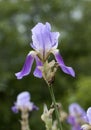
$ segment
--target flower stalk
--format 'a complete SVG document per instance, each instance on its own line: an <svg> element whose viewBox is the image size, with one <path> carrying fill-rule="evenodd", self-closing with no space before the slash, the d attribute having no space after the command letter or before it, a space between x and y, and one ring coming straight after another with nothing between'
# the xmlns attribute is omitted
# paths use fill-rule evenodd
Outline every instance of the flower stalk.
<svg viewBox="0 0 91 130"><path fill-rule="evenodd" d="M59 130L62 130L62 126L59 115L60 115L58 109L58 107L57 107L55 98L52 86L49 86L48 84L48 86L52 100L54 106L56 118L58 122L58 124Z"/></svg>
<svg viewBox="0 0 91 130"><path fill-rule="evenodd" d="M31 102L31 96L29 92L25 91L23 92L22 92L19 94L18 94L16 102L15 101L14 106L11 107L13 108L11 108L14 113L18 113L20 110L21 114L21 121L20 119L21 126L21 130L30 130L29 125L29 112L30 112L34 110L38 110L38 107L33 104L35 103Z"/></svg>
<svg viewBox="0 0 91 130"><path fill-rule="evenodd" d="M58 126L60 130L62 130L62 127L61 122L59 116L60 115L57 107L55 98L52 86L51 86L53 83L55 79L55 74L57 70L58 67L60 67L64 73L71 75L73 77L75 77L75 73L72 67L66 66L61 55L60 54L58 48L57 50L58 44L58 39L60 35L59 32L52 32L51 30L51 26L47 21L45 24L41 23L38 23L36 26L31 29L32 33L32 41L31 46L33 50L29 52L27 56L24 64L22 70L18 72L15 74L17 78L18 79L22 79L23 77L28 75L31 71L34 60L36 61L36 66L34 71L33 74L35 77L42 78L42 76L48 85L52 100L55 110L57 121L58 119ZM51 54L54 55L55 58L56 59L49 62L49 58Z"/></svg>
<svg viewBox="0 0 91 130"><path fill-rule="evenodd" d="M21 124L21 130L30 130L29 126L28 117L29 116L28 111L22 111L21 114L21 122L20 120Z"/></svg>

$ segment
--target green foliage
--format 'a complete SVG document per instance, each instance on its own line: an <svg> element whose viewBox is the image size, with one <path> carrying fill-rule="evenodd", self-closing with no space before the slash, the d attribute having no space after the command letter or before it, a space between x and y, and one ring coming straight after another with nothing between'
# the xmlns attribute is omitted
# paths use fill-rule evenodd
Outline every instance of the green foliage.
<svg viewBox="0 0 91 130"><path fill-rule="evenodd" d="M90 88L91 80L90 82L91 74L90 70L91 66L91 42L90 44L91 38L91 2L87 0L79 0L81 1L75 0L43 0L38 1L36 0L0 0L0 118L0 128L1 130L5 129L10 130L10 129L15 130L20 130L20 125L18 119L20 119L20 115L14 115L12 111L11 112L11 107L16 99L17 94L25 90L30 91L32 99L35 103L40 108L38 112L33 112L30 116L30 125L33 130L37 129L39 130L43 130L44 127L41 121L40 117L42 110L43 103L51 104L51 99L49 94L48 89L43 79L36 79L31 72L30 76L25 77L21 80L17 80L14 74L19 71L22 67L25 60L26 55L31 49L30 45L31 39L31 30L29 30L39 22L45 23L46 21L50 22L52 26L52 30L57 31L61 33L59 40L59 48L62 55L66 64L73 67L76 73L76 77L75 79L65 74L59 69L58 70L55 79L54 87L55 95L58 101L62 101L65 109L67 109L67 106L72 102L77 101L81 104L86 108L91 105L90 98ZM33 65L32 71L34 70L35 64ZM39 125L34 125L37 123Z"/></svg>
<svg viewBox="0 0 91 130"><path fill-rule="evenodd" d="M85 77L80 77L79 81L78 79L77 88L77 94L76 94L78 102L86 109L91 106L91 98L90 100L91 94L91 76L86 76L88 77L83 76Z"/></svg>

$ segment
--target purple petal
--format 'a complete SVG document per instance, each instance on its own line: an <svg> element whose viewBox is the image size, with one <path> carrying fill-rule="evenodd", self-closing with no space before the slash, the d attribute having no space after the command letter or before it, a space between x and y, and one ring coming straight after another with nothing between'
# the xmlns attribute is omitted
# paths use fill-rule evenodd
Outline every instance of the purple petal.
<svg viewBox="0 0 91 130"><path fill-rule="evenodd" d="M77 124L73 126L72 125L72 130L82 130L81 127L81 125Z"/></svg>
<svg viewBox="0 0 91 130"><path fill-rule="evenodd" d="M17 113L19 111L17 110L24 111L22 110L26 111L25 110L31 111L34 110L38 110L38 107L34 105L34 103L30 101L31 97L30 93L27 91L23 91L25 92L20 92L22 93L18 94L17 98L17 101L15 102L13 107L11 108L13 112Z"/></svg>
<svg viewBox="0 0 91 130"><path fill-rule="evenodd" d="M32 38L33 42L32 47L37 49L35 50L39 52L41 51L42 56L45 56L46 50L49 51L51 48L52 47L50 39L50 34L49 25L47 24L45 25L41 23L38 23L32 30L32 35L33 33Z"/></svg>
<svg viewBox="0 0 91 130"><path fill-rule="evenodd" d="M32 35L33 33L32 38L33 42L31 46L32 46L33 50L34 49L42 55L42 58L47 59L45 58L49 55L47 55L52 48L57 48L58 44L58 40L59 34L58 32L51 32L51 27L49 23L47 22L46 24L38 23L32 30Z"/></svg>
<svg viewBox="0 0 91 130"><path fill-rule="evenodd" d="M25 63L21 71L15 74L17 77L17 79L21 79L25 76L29 74L31 71L32 66L34 59L34 55L33 57L32 53L29 53L26 58Z"/></svg>
<svg viewBox="0 0 91 130"><path fill-rule="evenodd" d="M14 113L18 113L18 108L17 110L16 106L12 106L11 109Z"/></svg>
<svg viewBox="0 0 91 130"><path fill-rule="evenodd" d="M91 123L91 107L89 109L88 107L87 113L87 117L90 125Z"/></svg>
<svg viewBox="0 0 91 130"><path fill-rule="evenodd" d="M86 115L85 111L81 108L79 104L75 103L72 103L69 107L69 113L74 116L77 114L81 115L81 117L84 117Z"/></svg>
<svg viewBox="0 0 91 130"><path fill-rule="evenodd" d="M52 48L56 48L55 49L58 47L58 37L60 36L59 32L52 32L51 34L52 44Z"/></svg>
<svg viewBox="0 0 91 130"><path fill-rule="evenodd" d="M33 104L33 110L39 110L39 108Z"/></svg>
<svg viewBox="0 0 91 130"><path fill-rule="evenodd" d="M21 92L17 97L17 101L20 102L24 101L22 102L28 102L31 98L30 93L26 91L23 92Z"/></svg>
<svg viewBox="0 0 91 130"><path fill-rule="evenodd" d="M46 28L50 31L51 31L51 27L50 23L46 22Z"/></svg>
<svg viewBox="0 0 91 130"><path fill-rule="evenodd" d="M69 124L74 125L75 123L75 118L73 116L69 116L67 120Z"/></svg>
<svg viewBox="0 0 91 130"><path fill-rule="evenodd" d="M72 76L75 77L75 73L73 69L71 68L73 67L69 67L65 65L63 60L61 56L58 51L59 50L56 50L52 52L54 55L57 61L63 72Z"/></svg>
<svg viewBox="0 0 91 130"><path fill-rule="evenodd" d="M33 74L34 74L35 77L42 78L42 73L40 69L38 69L38 67L44 65L42 63L36 55L35 61L36 59L36 67Z"/></svg>

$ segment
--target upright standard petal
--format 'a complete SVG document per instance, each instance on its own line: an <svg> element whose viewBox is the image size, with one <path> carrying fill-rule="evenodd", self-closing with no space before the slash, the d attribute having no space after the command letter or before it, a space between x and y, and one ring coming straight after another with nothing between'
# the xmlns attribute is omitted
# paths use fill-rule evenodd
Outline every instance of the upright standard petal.
<svg viewBox="0 0 91 130"><path fill-rule="evenodd" d="M32 35L33 33L32 37L33 43L32 45L33 49L34 49L39 52L42 56L42 59L46 57L46 53L51 49L52 45L51 46L50 32L50 27L48 23L45 24L39 23L32 29Z"/></svg>
<svg viewBox="0 0 91 130"><path fill-rule="evenodd" d="M43 66L42 62L41 62L37 56L35 57L36 63L36 67L33 74L34 74L35 77L42 78L42 73L40 69L37 67Z"/></svg>
<svg viewBox="0 0 91 130"><path fill-rule="evenodd" d="M72 103L69 107L69 113L73 116L75 116L77 114L82 116L83 118L86 114L84 110L82 109L84 108L81 108L79 104L75 103Z"/></svg>
<svg viewBox="0 0 91 130"><path fill-rule="evenodd" d="M35 52L33 51L31 51L27 56L25 62L25 63L21 71L15 74L17 78L17 79L21 79L25 76L29 74L31 71L32 65L34 60L34 56Z"/></svg>
<svg viewBox="0 0 91 130"><path fill-rule="evenodd" d="M45 60L50 52L51 49L53 48L57 48L58 44L58 40L59 34L58 32L51 32L51 25L48 23L45 24L39 23L32 29L32 35L33 33L32 37L33 43L31 44L32 48L38 52L42 57L40 58Z"/></svg>
<svg viewBox="0 0 91 130"><path fill-rule="evenodd" d="M59 51L56 49L51 52L54 54L55 58L57 61L63 72L72 76L75 77L75 73L73 69L71 68L73 67L69 67L65 65L63 60L60 54L59 55Z"/></svg>
<svg viewBox="0 0 91 130"><path fill-rule="evenodd" d="M22 92L17 96L17 103L18 105L25 104L25 103L30 101L31 97L30 93L26 91Z"/></svg>
<svg viewBox="0 0 91 130"><path fill-rule="evenodd" d="M52 49L56 49L58 46L58 39L60 35L60 33L58 32L52 32L51 35L52 45Z"/></svg>

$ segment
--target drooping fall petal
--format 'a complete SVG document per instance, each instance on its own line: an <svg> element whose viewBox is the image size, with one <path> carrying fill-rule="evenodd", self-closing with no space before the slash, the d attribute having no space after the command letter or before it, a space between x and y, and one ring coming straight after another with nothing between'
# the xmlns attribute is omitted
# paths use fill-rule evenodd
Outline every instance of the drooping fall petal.
<svg viewBox="0 0 91 130"><path fill-rule="evenodd" d="M34 59L34 57L32 53L30 52L27 56L23 67L21 71L15 74L17 78L17 79L21 79L25 76L29 74L31 71L32 66Z"/></svg>
<svg viewBox="0 0 91 130"><path fill-rule="evenodd" d="M42 63L37 56L35 57L36 63L36 67L33 74L34 74L35 77L42 78L42 73L40 69L38 67L42 66L43 64Z"/></svg>
<svg viewBox="0 0 91 130"><path fill-rule="evenodd" d="M73 67L70 67L66 66L63 60L61 55L60 55L58 50L57 49L52 52L54 54L55 58L57 61L63 72L72 76L75 77L75 73L73 69L71 68Z"/></svg>

